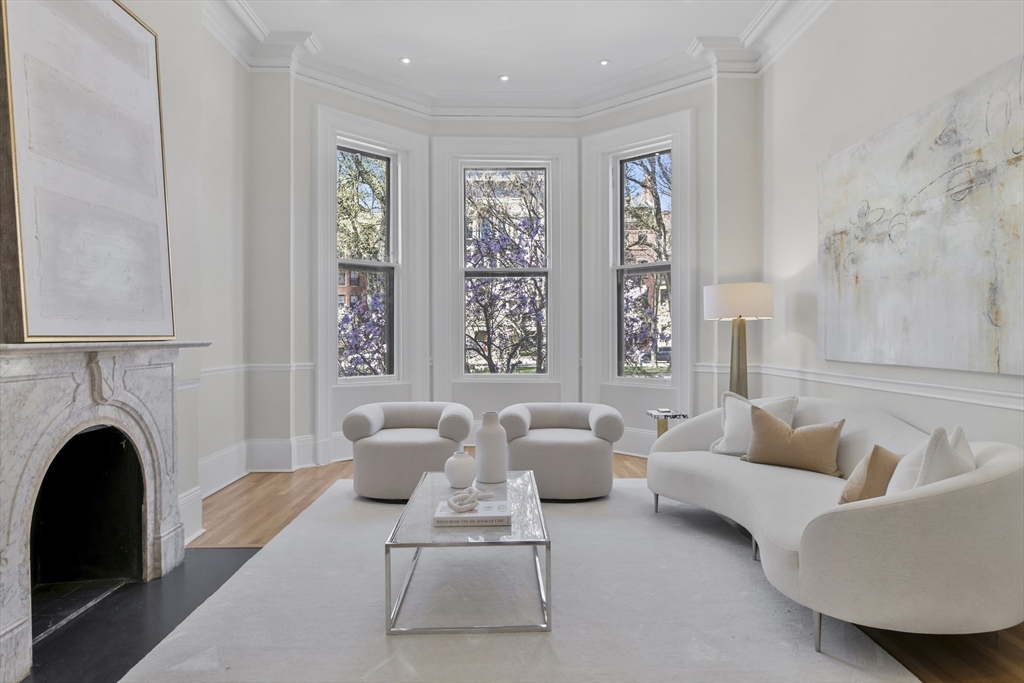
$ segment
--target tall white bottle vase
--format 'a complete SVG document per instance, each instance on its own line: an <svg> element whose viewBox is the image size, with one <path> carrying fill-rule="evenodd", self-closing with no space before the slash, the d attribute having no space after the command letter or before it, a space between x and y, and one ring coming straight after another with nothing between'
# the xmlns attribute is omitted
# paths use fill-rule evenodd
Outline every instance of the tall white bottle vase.
<svg viewBox="0 0 1024 683"><path fill-rule="evenodd" d="M488 411L483 413L483 422L476 434L476 448L477 482L482 483L499 483L507 480L507 447L506 432L499 422L497 412Z"/></svg>

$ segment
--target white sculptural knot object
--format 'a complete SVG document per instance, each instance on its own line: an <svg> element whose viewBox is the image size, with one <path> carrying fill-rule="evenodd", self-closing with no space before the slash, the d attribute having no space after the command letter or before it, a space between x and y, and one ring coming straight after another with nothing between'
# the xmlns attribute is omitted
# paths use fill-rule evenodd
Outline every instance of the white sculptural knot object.
<svg viewBox="0 0 1024 683"><path fill-rule="evenodd" d="M470 487L457 493L448 499L447 503L450 509L455 512L468 512L475 510L480 500L486 500L493 498L494 494L481 491L473 487Z"/></svg>

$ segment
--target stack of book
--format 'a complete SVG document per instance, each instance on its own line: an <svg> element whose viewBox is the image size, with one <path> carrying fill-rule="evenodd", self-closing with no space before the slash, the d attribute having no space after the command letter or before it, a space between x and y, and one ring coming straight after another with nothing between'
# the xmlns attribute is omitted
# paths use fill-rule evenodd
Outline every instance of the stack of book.
<svg viewBox="0 0 1024 683"><path fill-rule="evenodd" d="M479 502L476 509L468 512L456 512L450 509L446 501L438 503L434 516L434 526L439 527L468 526L511 526L511 511L508 501L483 501Z"/></svg>

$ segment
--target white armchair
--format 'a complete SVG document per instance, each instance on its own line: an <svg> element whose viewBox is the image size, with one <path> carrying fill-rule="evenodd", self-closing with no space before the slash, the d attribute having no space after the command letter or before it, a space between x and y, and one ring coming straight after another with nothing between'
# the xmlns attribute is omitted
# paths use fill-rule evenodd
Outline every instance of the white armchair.
<svg viewBox="0 0 1024 683"><path fill-rule="evenodd" d="M540 497L549 500L578 500L605 496L611 491L613 474L613 445L624 434L624 423L619 411L606 405L581 403L529 403L510 406L499 413L499 421L506 431L509 453L509 468L513 470L534 470Z"/></svg>
<svg viewBox="0 0 1024 683"><path fill-rule="evenodd" d="M410 497L424 471L443 471L445 462L455 451L460 450L471 429L473 417L469 408L456 403L434 402L393 402L368 404L352 410L343 420L343 433L353 444L353 481L355 494L369 498L391 500L404 500Z"/></svg>

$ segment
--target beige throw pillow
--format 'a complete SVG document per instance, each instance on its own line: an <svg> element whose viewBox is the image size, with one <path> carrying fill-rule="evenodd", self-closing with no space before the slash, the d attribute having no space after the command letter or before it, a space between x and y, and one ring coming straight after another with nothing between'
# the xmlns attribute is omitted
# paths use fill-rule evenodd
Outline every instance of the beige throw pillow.
<svg viewBox="0 0 1024 683"><path fill-rule="evenodd" d="M740 459L749 462L782 466L807 470L839 477L843 474L837 467L837 453L840 435L845 419L829 424L808 425L794 429L783 421L755 406L751 406L752 434L747 454Z"/></svg>
<svg viewBox="0 0 1024 683"><path fill-rule="evenodd" d="M748 399L732 392L724 392L722 398L722 414L723 436L714 442L709 449L714 453L732 455L742 455L746 453L751 437L751 422L750 411L752 404ZM793 423L798 401L797 396L763 400L760 407L789 425Z"/></svg>
<svg viewBox="0 0 1024 683"><path fill-rule="evenodd" d="M839 504L843 504L882 496L886 494L887 488L895 470L900 461L901 456L888 450L881 446L875 445L871 453L856 465L847 482L840 497Z"/></svg>

